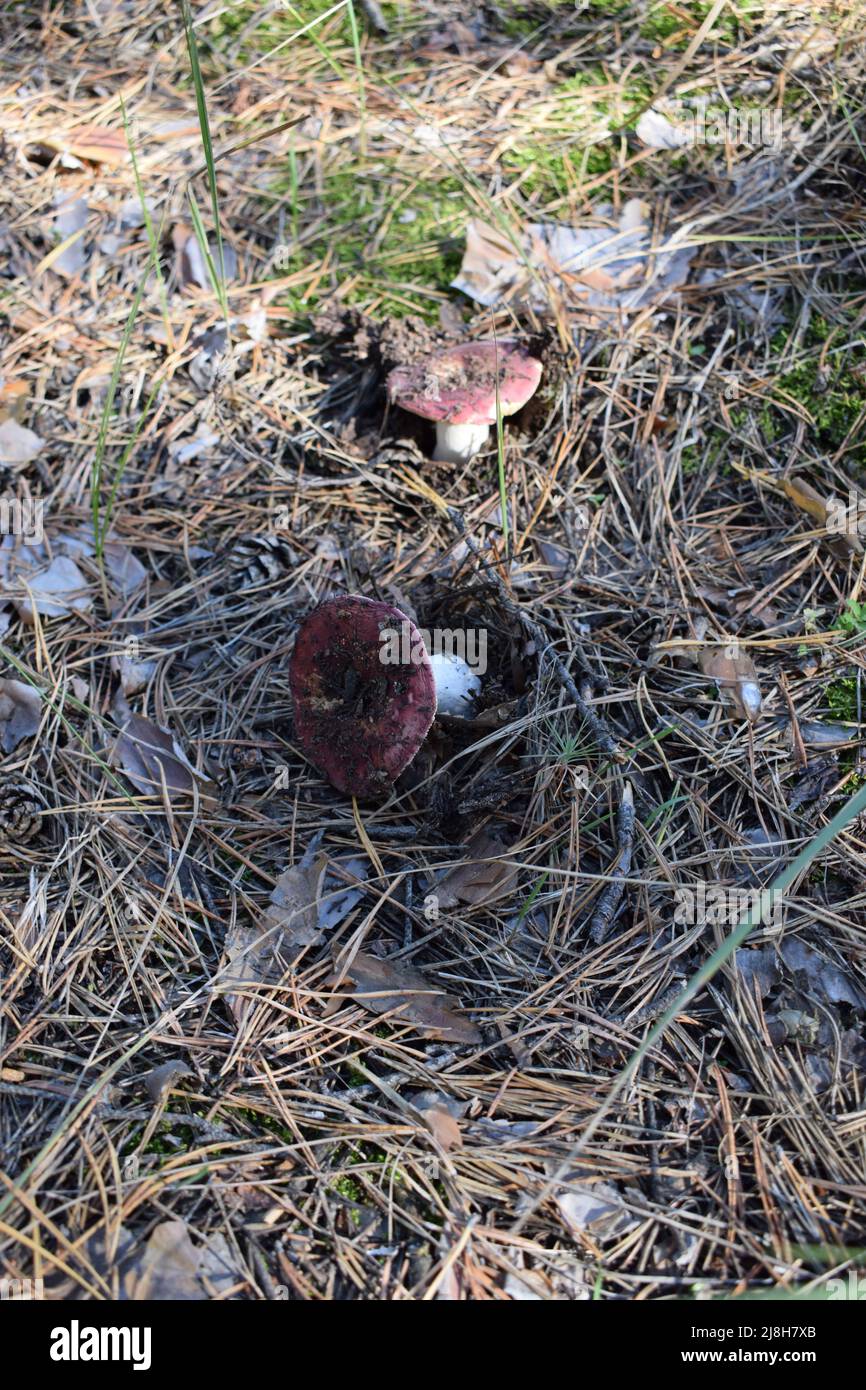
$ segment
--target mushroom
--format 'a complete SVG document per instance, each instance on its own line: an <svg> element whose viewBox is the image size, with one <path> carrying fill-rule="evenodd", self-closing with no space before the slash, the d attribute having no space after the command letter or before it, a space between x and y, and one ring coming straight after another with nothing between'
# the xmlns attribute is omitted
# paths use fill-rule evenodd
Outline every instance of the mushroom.
<svg viewBox="0 0 866 1390"><path fill-rule="evenodd" d="M325 600L301 623L292 659L290 676L297 740L306 757L342 792L363 799L385 794L417 754L434 720L440 689L444 713L471 713L469 699L481 688L477 678L459 657L430 657L418 628L397 607L357 595L343 595ZM392 656L396 639L401 659Z"/></svg>
<svg viewBox="0 0 866 1390"><path fill-rule="evenodd" d="M447 349L411 365L394 369L389 375L387 385L390 399L405 410L435 422L437 433L433 461L466 463L485 446L490 426L497 420L497 378L499 409L503 417L513 414L531 398L538 386L542 370L541 363L514 339L464 344Z"/></svg>
<svg viewBox="0 0 866 1390"><path fill-rule="evenodd" d="M430 657L434 678L437 702L437 713L462 718L470 717L474 712L474 702L481 689L480 680L465 661L454 653L434 652Z"/></svg>

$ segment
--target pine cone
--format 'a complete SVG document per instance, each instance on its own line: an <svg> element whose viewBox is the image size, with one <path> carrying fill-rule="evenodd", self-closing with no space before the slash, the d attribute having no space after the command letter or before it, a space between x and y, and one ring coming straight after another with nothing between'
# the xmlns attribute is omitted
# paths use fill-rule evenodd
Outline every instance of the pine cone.
<svg viewBox="0 0 866 1390"><path fill-rule="evenodd" d="M407 465L417 471L429 468L429 461L425 456L416 442L412 438L387 439L380 449L371 460L371 464L377 467L390 468L401 465Z"/></svg>
<svg viewBox="0 0 866 1390"><path fill-rule="evenodd" d="M45 822L42 815L44 804L38 793L32 785L21 779L0 779L0 846L21 845L31 841L43 830Z"/></svg>
<svg viewBox="0 0 866 1390"><path fill-rule="evenodd" d="M232 546L225 558L234 580L240 588L245 589L276 581L291 572L299 562L299 556L291 546L286 535L278 533L265 535L252 535L243 537Z"/></svg>

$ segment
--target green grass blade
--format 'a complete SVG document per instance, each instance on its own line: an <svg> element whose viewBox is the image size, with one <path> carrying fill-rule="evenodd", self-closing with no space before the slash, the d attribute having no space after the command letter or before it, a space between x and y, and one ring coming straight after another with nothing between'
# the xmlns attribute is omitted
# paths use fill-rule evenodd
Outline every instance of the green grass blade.
<svg viewBox="0 0 866 1390"><path fill-rule="evenodd" d="M228 324L228 310L225 284L213 259L200 210L194 194L190 188L188 195L191 214L195 236L200 248L211 286L220 303L225 319Z"/></svg>
<svg viewBox="0 0 866 1390"><path fill-rule="evenodd" d="M358 91L359 120L360 124L359 137L359 153L362 164L366 157L366 93L360 42L360 35L353 0L348 0L348 15L355 62Z"/></svg>
<svg viewBox="0 0 866 1390"><path fill-rule="evenodd" d="M219 272L216 290L225 320L228 324L228 307L225 283L225 261L220 219L214 155L204 87L197 44L188 0L180 0L191 72L195 93L197 111L207 172L216 242ZM207 243L206 237L202 247L204 253Z"/></svg>
<svg viewBox="0 0 866 1390"><path fill-rule="evenodd" d="M157 235L147 203L144 187L142 181L125 103L121 94L120 101L121 113L134 176L137 194L142 211L146 234L152 257L158 284L164 322L170 350L174 348L174 337L169 316L166 286L159 261L159 242L161 238L162 224Z"/></svg>

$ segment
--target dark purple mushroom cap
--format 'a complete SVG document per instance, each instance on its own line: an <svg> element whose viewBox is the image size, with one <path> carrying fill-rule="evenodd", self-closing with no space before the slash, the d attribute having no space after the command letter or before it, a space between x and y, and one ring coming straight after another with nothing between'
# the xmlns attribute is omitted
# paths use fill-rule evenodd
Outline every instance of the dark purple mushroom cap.
<svg viewBox="0 0 866 1390"><path fill-rule="evenodd" d="M432 724L437 706L433 670L420 634L409 618L394 606L357 595L346 595L325 600L306 618L299 630L290 671L297 741L308 760L342 792L363 799L387 794L400 773L411 763ZM414 660L383 662L384 634L407 635L406 645Z"/></svg>
<svg viewBox="0 0 866 1390"><path fill-rule="evenodd" d="M496 421L497 373L501 414L505 417L519 410L533 395L540 381L542 366L523 346L513 339L463 344L444 350L409 366L398 367L389 374L387 385L390 399L405 410L430 420L452 424L491 424Z"/></svg>

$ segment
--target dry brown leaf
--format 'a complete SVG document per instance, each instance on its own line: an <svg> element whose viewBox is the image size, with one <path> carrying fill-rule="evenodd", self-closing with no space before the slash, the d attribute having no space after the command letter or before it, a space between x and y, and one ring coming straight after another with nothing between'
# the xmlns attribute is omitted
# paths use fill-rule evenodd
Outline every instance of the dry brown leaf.
<svg viewBox="0 0 866 1390"><path fill-rule="evenodd" d="M180 284L185 285L194 284L203 289L211 289L211 280L204 252L195 233L182 223L177 223L173 229L172 239L177 259L177 273ZM237 272L237 257L231 245L224 241L222 247L224 277L227 281L233 279ZM209 242L208 249L214 269L219 273L219 248Z"/></svg>
<svg viewBox="0 0 866 1390"><path fill-rule="evenodd" d="M446 1153L453 1150L458 1150L462 1148L462 1138L458 1123L455 1117L442 1107L433 1105L426 1108L422 1112L424 1120L428 1126L438 1146Z"/></svg>
<svg viewBox="0 0 866 1390"><path fill-rule="evenodd" d="M194 768L170 733L146 717L134 714L121 708L123 727L111 751L111 763L120 769L140 792L146 795L160 795L164 784L171 801L176 797L192 797L197 793L203 806L212 807L217 803L217 786Z"/></svg>
<svg viewBox="0 0 866 1390"><path fill-rule="evenodd" d="M40 262L35 271L37 275L50 268L64 277L73 278L81 274L86 264L88 251L86 236L90 211L87 201L74 195L60 192L55 199L54 231L57 243Z"/></svg>
<svg viewBox="0 0 866 1390"><path fill-rule="evenodd" d="M486 830L479 830L466 847L466 860L451 870L439 881L434 890L440 908L452 908L461 903L477 906L487 906L510 895L516 886L519 873L518 866L502 859L510 853L505 845L488 834Z"/></svg>
<svg viewBox="0 0 866 1390"><path fill-rule="evenodd" d="M753 722L760 716L762 699L755 666L746 650L738 642L701 648L698 657L698 663L703 673L715 681L722 699L733 706L739 715Z"/></svg>
<svg viewBox="0 0 866 1390"><path fill-rule="evenodd" d="M635 1227L638 1223L637 1218L627 1211L619 1194L609 1183L575 1183L557 1194L556 1201L565 1223L577 1238L587 1233L596 1241L609 1240Z"/></svg>
<svg viewBox="0 0 866 1390"><path fill-rule="evenodd" d="M44 563L45 549L42 545L34 546L9 544L11 537L6 537L6 544L0 546L0 596L9 600L25 622L34 623L34 610L42 616L67 616L74 611L88 611L92 606L92 599L87 581L74 561L67 555L56 555L48 564Z"/></svg>
<svg viewBox="0 0 866 1390"><path fill-rule="evenodd" d="M139 588L148 579L147 571L130 549L119 541L106 541L103 550L105 570L112 582L114 589L125 598Z"/></svg>
<svg viewBox="0 0 866 1390"><path fill-rule="evenodd" d="M828 509L828 504L812 486L800 479L781 479L781 485L785 494L795 505L806 512L822 525L826 524Z"/></svg>
<svg viewBox="0 0 866 1390"><path fill-rule="evenodd" d="M274 927L282 930L287 940L301 946L315 944L320 938L318 926L322 879L327 863L327 855L321 853L308 865L300 864L283 872L273 890L270 903L264 914L264 922L267 930Z"/></svg>
<svg viewBox="0 0 866 1390"><path fill-rule="evenodd" d="M31 737L37 732L40 724L42 702L40 693L29 685L13 679L0 679L0 744L5 753L11 753L24 738Z"/></svg>
<svg viewBox="0 0 866 1390"><path fill-rule="evenodd" d="M26 584L26 597L13 600L22 620L32 623L34 619L34 610L42 616L68 616L72 611L83 612L92 609L92 599L89 587L82 572L71 558L61 555L54 558L49 565L30 576Z"/></svg>
<svg viewBox="0 0 866 1390"><path fill-rule="evenodd" d="M600 204L578 224L530 223L511 237L477 218L469 219L466 230L466 246L460 273L451 285L488 307L507 301L526 300L537 312L549 311L558 303L590 324L599 325L614 313L633 312L649 301L659 301L686 280L693 251L674 238L660 247L653 242L651 208L639 199L630 199L617 214L610 204Z"/></svg>
<svg viewBox="0 0 866 1390"><path fill-rule="evenodd" d="M848 549L862 555L864 548L859 531L859 521L862 511L858 503L854 509L857 514L853 517L849 517L850 506L835 497L826 499L806 481L800 478L783 478L778 480L765 470L750 469L736 462L733 467L754 483L786 496L792 503L826 529L829 541L840 539Z"/></svg>
<svg viewBox="0 0 866 1390"><path fill-rule="evenodd" d="M396 1021L408 1021L424 1036L465 1044L478 1044L481 1040L479 1030L466 1016L455 1011L456 1001L432 984L424 975L410 967L358 951L344 975L339 970L330 980L349 984L354 1000L373 1013L394 1015Z"/></svg>
<svg viewBox="0 0 866 1390"><path fill-rule="evenodd" d="M226 938L227 963L223 971L223 981L234 986L278 983L287 969L293 965L304 948L317 943L322 938L318 925L323 876L328 863L326 855L320 854L309 864L302 863L285 871L278 880L260 924L252 927L234 926ZM240 1022L250 1001L232 988L226 996L235 1018Z"/></svg>
<svg viewBox="0 0 866 1390"><path fill-rule="evenodd" d="M116 167L126 162L129 157L127 141L122 131L99 126L82 125L67 132L39 135L38 143L48 149L69 155L76 159Z"/></svg>
<svg viewBox="0 0 866 1390"><path fill-rule="evenodd" d="M91 1266L111 1287L113 1297L118 1301L202 1301L227 1295L245 1277L237 1268L235 1258L224 1235L215 1233L197 1246L193 1244L188 1227L182 1219L171 1219L158 1223L143 1246L127 1228L112 1229L109 1242L101 1232L91 1237L86 1244L87 1258Z"/></svg>
<svg viewBox="0 0 866 1390"><path fill-rule="evenodd" d="M159 1104L170 1090L175 1089L177 1081L186 1077L191 1077L195 1075L188 1066L179 1060L172 1060L147 1072L143 1078L143 1083L150 1099L155 1104Z"/></svg>
<svg viewBox="0 0 866 1390"><path fill-rule="evenodd" d="M138 661L124 654L117 656L112 656L110 660L111 672L119 677L121 689L125 697L134 695L145 689L155 672L158 664L152 660Z"/></svg>
<svg viewBox="0 0 866 1390"><path fill-rule="evenodd" d="M862 512L855 508L855 516L849 517L845 504L835 498L826 500L809 484L801 479L781 479L781 486L787 498L826 529L829 538L839 540L852 552L862 556L864 548L859 532L859 523Z"/></svg>
<svg viewBox="0 0 866 1390"><path fill-rule="evenodd" d="M575 557L573 553L561 545L540 537L535 537L535 543L541 563L551 571L552 575L557 578L562 578L574 567Z"/></svg>

